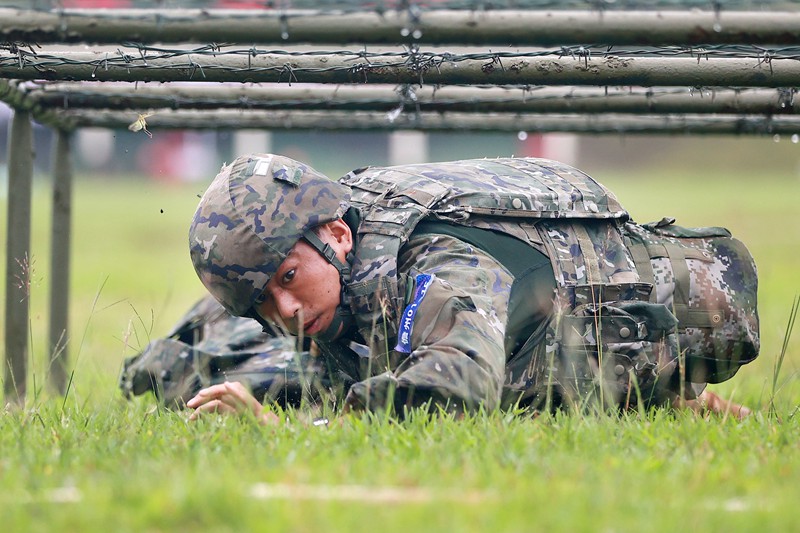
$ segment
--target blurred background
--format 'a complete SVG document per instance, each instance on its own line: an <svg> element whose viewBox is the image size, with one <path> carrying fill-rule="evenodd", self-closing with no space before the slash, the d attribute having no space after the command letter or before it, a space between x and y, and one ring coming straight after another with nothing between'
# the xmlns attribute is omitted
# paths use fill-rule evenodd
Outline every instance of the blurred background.
<svg viewBox="0 0 800 533"><path fill-rule="evenodd" d="M631 135L607 134L601 135L502 133L339 132L237 131L162 131L151 139L141 132L95 128L82 128L76 132L74 143L74 166L77 176L101 176L105 179L129 179L134 176L156 182L185 183L210 180L219 166L240 154L259 151L280 153L308 163L334 178L358 166L404 164L481 157L517 156L550 158L577 166L590 173L621 168L627 173L665 167L678 171L697 171L702 169L715 174L724 172L781 173L787 177L800 179L800 135L751 136ZM53 134L49 128L34 125L35 173L44 174L51 170ZM3 181L6 177L9 122L13 111L0 101L0 162ZM136 113L131 112L131 121L136 120Z"/></svg>

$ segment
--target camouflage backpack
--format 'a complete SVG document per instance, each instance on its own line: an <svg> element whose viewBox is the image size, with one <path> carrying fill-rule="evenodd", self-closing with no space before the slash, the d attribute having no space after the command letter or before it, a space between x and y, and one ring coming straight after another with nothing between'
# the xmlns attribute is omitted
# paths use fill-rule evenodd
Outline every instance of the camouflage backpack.
<svg viewBox="0 0 800 533"><path fill-rule="evenodd" d="M210 294L197 302L166 337L150 342L140 354L125 360L119 382L123 394L129 398L152 391L161 402L170 407L181 407L202 388L226 381L239 381L245 383L259 400L273 400L283 405L299 403L304 393L312 390L311 383L322 379L323 373L317 357L310 357L307 351L298 351L295 338L265 334L254 320L230 316Z"/></svg>
<svg viewBox="0 0 800 533"><path fill-rule="evenodd" d="M350 302L361 334L371 347L369 366L373 375L386 370L400 355L387 350L387 339L397 335L397 315L403 308L402 282L397 270L398 252L420 221L428 217L456 224L498 231L517 237L549 257L556 277L555 309L546 334L545 349L532 358L528 372L512 384L521 391L534 387L555 388L564 400L577 403L596 396L605 404L667 401L683 390L685 384L723 381L733 376L740 366L756 358L759 348L755 264L745 247L722 228L681 229L670 219L640 226L634 223L611 192L577 169L550 160L513 158L358 169L339 180L352 189L351 203L361 211L358 251L351 270ZM547 383L535 383L543 375L548 376Z"/></svg>

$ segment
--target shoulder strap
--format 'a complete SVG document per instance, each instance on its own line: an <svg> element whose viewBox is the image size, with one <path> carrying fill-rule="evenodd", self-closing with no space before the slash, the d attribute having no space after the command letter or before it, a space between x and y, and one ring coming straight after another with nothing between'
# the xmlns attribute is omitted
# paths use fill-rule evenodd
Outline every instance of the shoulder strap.
<svg viewBox="0 0 800 533"><path fill-rule="evenodd" d="M350 282L347 290L358 330L371 352L369 374L373 375L383 372L392 367L392 340L397 336L397 321L405 302L405 277L398 273L398 257L400 248L407 240L411 232L427 213L427 209L420 205L407 203L399 207L389 207L385 205L373 205L364 213L358 229L358 249L354 257Z"/></svg>

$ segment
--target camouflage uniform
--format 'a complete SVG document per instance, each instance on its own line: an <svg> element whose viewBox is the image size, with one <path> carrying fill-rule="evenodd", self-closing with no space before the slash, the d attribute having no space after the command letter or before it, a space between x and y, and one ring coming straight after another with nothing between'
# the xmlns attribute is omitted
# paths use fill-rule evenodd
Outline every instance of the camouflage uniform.
<svg viewBox="0 0 800 533"><path fill-rule="evenodd" d="M297 405L305 398L315 399L314 392L328 386L325 372L318 357L312 357L294 338L269 335L261 331L261 327L252 320L235 317L227 313L210 294L197 302L165 337L151 341L140 354L125 360L119 382L123 394L128 398L152 391L161 402L169 407L181 407L202 388L226 381L240 381L247 385L259 401L275 401L282 405Z"/></svg>
<svg viewBox="0 0 800 533"><path fill-rule="evenodd" d="M634 225L612 194L581 171L552 161L533 159L477 160L358 170L333 183L306 166L281 156L261 155L240 158L221 171L201 201L190 230L191 255L200 279L232 314L250 316L271 275L298 239L313 240L312 227L343 216L355 232L354 254L341 266L343 338L317 338L332 375L348 390L346 404L359 408L396 411L430 402L454 410L482 407L490 409L520 401L527 405L566 402L578 406L599 400L604 405L633 405L639 399L650 405L693 394L691 383L725 379L758 354L758 331L755 309L755 268L743 245L706 272L717 282L687 284L677 302L687 322L681 325L665 304L678 288L654 290L670 283L660 272L668 265L682 271L697 247L700 255L718 251L713 232L698 232L697 243L685 244L675 235L667 247L656 229ZM553 290L545 319L525 330L529 337L509 338L509 308L516 278L507 265L471 242L470 233L487 230L524 244L550 260ZM682 341L690 341L696 325L706 344L690 354L678 373ZM439 233L414 231L428 220L462 229ZM735 361L715 374L717 367L706 362L728 358L735 351ZM725 357L706 353L706 349L724 351Z"/></svg>

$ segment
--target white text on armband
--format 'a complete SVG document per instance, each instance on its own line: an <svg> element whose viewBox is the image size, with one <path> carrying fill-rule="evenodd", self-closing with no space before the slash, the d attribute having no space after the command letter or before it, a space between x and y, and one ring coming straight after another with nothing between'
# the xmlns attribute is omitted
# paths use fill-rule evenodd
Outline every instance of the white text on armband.
<svg viewBox="0 0 800 533"><path fill-rule="evenodd" d="M410 304L407 305L402 315L398 335L398 341L394 350L401 353L409 353L412 351L411 346L411 335L415 317L417 310L429 287L434 278L432 274L418 274L415 279L416 286L413 298Z"/></svg>

